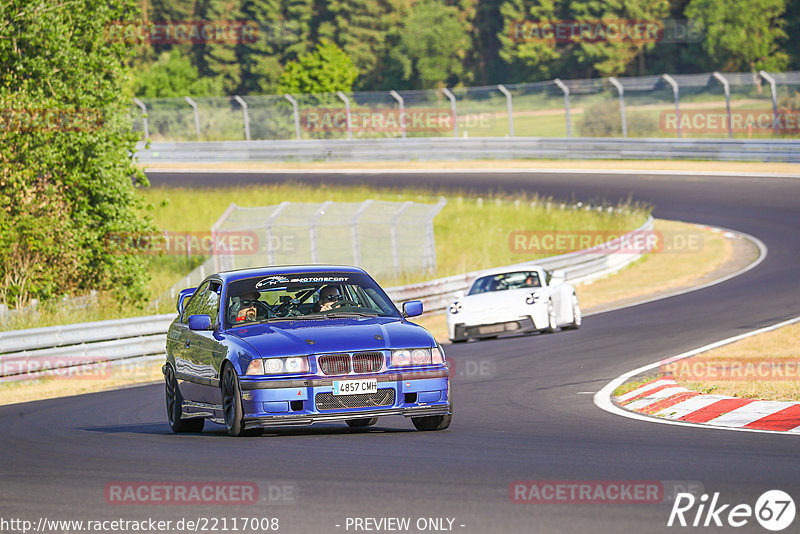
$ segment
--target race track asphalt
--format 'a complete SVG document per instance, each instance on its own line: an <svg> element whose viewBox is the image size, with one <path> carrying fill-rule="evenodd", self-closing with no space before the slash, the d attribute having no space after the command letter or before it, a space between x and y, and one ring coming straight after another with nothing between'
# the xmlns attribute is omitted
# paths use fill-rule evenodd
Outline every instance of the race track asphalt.
<svg viewBox="0 0 800 534"><path fill-rule="evenodd" d="M592 394L620 373L712 342L800 315L800 180L789 178L540 173L232 174L151 172L153 186L204 186L231 183L265 183L284 180L335 183L369 183L388 187L418 185L482 191L531 192L587 202L631 198L653 204L655 216L732 228L762 239L770 254L757 268L726 282L702 290L587 318L581 330L447 346L447 356L455 362L454 395L457 415L447 432L416 433L409 421L385 419L372 429L357 431L334 425L272 431L260 437L232 439L211 423L201 435L172 435L166 422L163 386L152 386L0 407L0 519L102 519L278 517L281 532L358 532L346 518L411 517L409 532L418 532L419 518L452 518L455 532L666 532L671 504L515 503L508 496L513 481L675 481L719 494L720 503L754 505L761 492L778 488L800 500L800 436L750 433L661 425L619 417L600 410L592 403ZM260 501L252 505L122 505L109 503L104 492L109 483L151 482L248 481L259 486ZM758 525L752 517L742 531L754 531Z"/></svg>

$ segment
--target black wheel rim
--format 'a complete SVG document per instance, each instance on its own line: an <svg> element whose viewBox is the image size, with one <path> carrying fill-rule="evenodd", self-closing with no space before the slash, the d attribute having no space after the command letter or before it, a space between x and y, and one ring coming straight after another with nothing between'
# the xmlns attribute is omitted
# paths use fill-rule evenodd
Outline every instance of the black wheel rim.
<svg viewBox="0 0 800 534"><path fill-rule="evenodd" d="M174 425L175 419L176 393L174 379L174 375L171 369L168 366L165 377L166 387L166 401L168 417L170 423Z"/></svg>
<svg viewBox="0 0 800 534"><path fill-rule="evenodd" d="M225 372L223 378L223 408L225 419L226 427L230 428L232 427L235 415L235 401L233 393L234 389L234 379L233 374L228 367Z"/></svg>

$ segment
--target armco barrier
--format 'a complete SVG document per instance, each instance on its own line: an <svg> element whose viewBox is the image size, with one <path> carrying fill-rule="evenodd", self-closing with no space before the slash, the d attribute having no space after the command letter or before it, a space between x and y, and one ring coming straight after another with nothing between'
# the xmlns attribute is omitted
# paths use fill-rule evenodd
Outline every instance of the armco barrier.
<svg viewBox="0 0 800 534"><path fill-rule="evenodd" d="M41 375L43 369L79 366L87 362L118 362L135 359L151 360L165 353L165 334L175 314L160 315L14 331L0 332L0 377L9 378L35 377ZM584 283L616 271L640 257L639 253L597 253L581 251L508 266L509 268L539 265L549 270L563 269L571 283ZM482 271L468 273L405 286L387 288L387 292L396 304L410 300L422 300L428 312L441 311L479 276ZM640 227L631 233L653 230L652 216ZM627 238L623 236L609 243L609 250L614 250L613 243Z"/></svg>
<svg viewBox="0 0 800 534"><path fill-rule="evenodd" d="M407 138L336 140L294 140L203 142L152 142L146 149L144 142L137 145L136 157L144 164L159 162L172 163L189 163L319 161L370 161L508 159L695 159L726 161L736 160L780 162L800 162L800 139L718 139L666 138L547 138L503 137L499 138Z"/></svg>

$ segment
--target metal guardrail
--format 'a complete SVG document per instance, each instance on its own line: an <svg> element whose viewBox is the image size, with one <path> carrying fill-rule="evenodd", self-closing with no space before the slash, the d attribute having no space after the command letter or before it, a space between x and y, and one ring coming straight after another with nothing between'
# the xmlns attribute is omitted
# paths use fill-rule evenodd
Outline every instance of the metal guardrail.
<svg viewBox="0 0 800 534"><path fill-rule="evenodd" d="M144 359L150 360L164 355L167 330L175 314L159 315L12 331L0 332L0 377L7 379L34 378L55 370L106 362L117 362ZM641 257L639 253L603 253L580 251L508 266L509 268L539 265L549 270L562 269L571 283L584 283L614 272ZM473 272L404 286L387 288L387 293L397 303L409 300L422 300L425 308L430 312L442 311L461 292L467 289L470 283L484 271ZM613 251L616 243L635 233L652 230L653 222L652 216L645 224L628 234L608 243L607 249Z"/></svg>
<svg viewBox="0 0 800 534"><path fill-rule="evenodd" d="M800 162L800 140L792 139L586 138L502 137L498 138L419 138L302 140L238 141L212 142L152 142L146 149L144 143L138 143L136 156L141 163L188 163L316 161L375 161L497 159L698 159L726 161L740 160L778 162Z"/></svg>

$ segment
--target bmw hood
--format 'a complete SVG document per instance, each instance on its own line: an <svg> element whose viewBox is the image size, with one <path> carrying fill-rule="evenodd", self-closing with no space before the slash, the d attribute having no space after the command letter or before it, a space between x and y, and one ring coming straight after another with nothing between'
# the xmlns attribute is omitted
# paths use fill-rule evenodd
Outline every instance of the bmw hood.
<svg viewBox="0 0 800 534"><path fill-rule="evenodd" d="M314 320L299 320L240 327L227 332L250 344L261 357L308 355L319 353L369 351L436 346L436 342L430 333L420 326L389 317L353 318Z"/></svg>

